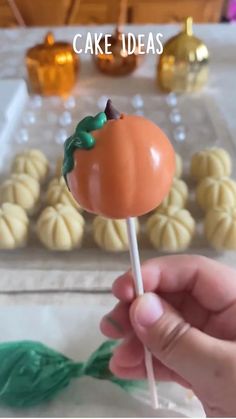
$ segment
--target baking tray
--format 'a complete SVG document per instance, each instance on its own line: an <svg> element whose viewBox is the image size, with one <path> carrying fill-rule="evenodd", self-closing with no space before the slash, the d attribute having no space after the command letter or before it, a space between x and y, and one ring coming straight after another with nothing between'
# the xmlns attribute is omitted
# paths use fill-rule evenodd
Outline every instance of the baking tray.
<svg viewBox="0 0 236 419"><path fill-rule="evenodd" d="M119 253L109 253L98 248L93 241L91 227L92 216L85 213L86 223L86 232L82 247L69 252L52 252L42 247L37 238L34 229L34 222L31 223L31 232L29 242L26 248L7 251L0 251L0 291L31 290L87 290L109 290L114 276L125 270L129 267L129 252ZM194 187L188 175L190 158L194 152L209 146L222 146L229 152L232 157L236 156L236 148L222 115L215 102L214 97L204 94L178 96L171 94L169 95L136 95L131 97L117 96L112 96L113 104L122 112L133 113L144 115L159 125L166 133L172 142L175 149L183 158L184 166L184 172L183 179L187 182L190 189L189 201L187 206L197 222L197 229L192 245L184 252L202 254L219 259L223 255L210 248L205 240L202 230L202 214L194 201ZM11 162L15 154L26 148L40 148L47 156L51 164L51 178L55 170L56 159L63 154L63 143L66 137L70 135L79 120L89 114L93 115L102 110L107 100L106 96L92 95L72 97L64 101L57 97L43 99L38 96L33 96L29 99L18 128L7 143L1 144L0 167L2 180L8 176ZM164 254L152 248L145 234L145 226L146 216L140 217L141 227L141 233L139 239L139 245L142 260Z"/></svg>

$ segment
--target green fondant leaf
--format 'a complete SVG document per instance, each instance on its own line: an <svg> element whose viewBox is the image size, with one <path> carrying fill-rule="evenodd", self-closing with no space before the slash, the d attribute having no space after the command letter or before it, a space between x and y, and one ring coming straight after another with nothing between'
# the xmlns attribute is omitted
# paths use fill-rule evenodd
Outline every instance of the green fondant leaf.
<svg viewBox="0 0 236 419"><path fill-rule="evenodd" d="M73 135L67 139L64 145L64 158L62 172L65 179L67 181L66 177L69 172L73 170L74 164L74 151L77 149L84 149L88 150L94 147L95 143L95 139L90 132L95 131L93 130L101 129L107 120L105 113L101 112L94 117L90 116L85 117L77 126Z"/></svg>

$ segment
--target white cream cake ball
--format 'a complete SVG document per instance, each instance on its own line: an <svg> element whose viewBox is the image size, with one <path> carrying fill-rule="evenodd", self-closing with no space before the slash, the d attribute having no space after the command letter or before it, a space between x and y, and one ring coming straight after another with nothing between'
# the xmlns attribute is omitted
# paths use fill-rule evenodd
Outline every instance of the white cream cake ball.
<svg viewBox="0 0 236 419"><path fill-rule="evenodd" d="M204 231L205 229L205 235L208 241L212 247L218 250L236 250L236 207L217 207L208 211L205 218Z"/></svg>
<svg viewBox="0 0 236 419"><path fill-rule="evenodd" d="M181 156L177 153L175 153L176 161L176 165L175 176L176 178L180 178L182 176L183 170L183 164Z"/></svg>
<svg viewBox="0 0 236 419"><path fill-rule="evenodd" d="M25 211L19 206L14 204L8 203L3 203L0 207L0 249L13 249L25 246L27 242L28 237L29 225L29 220Z"/></svg>
<svg viewBox="0 0 236 419"><path fill-rule="evenodd" d="M122 220L109 219L102 216L96 216L93 221L93 236L96 243L99 247L107 251L116 252L127 251L129 248L128 236L127 232L126 221L122 219ZM136 232L139 233L139 223L137 217L135 220L136 228Z"/></svg>
<svg viewBox="0 0 236 419"><path fill-rule="evenodd" d="M159 207L159 208L163 208L168 206L173 205L180 208L184 208L187 202L188 196L188 188L186 184L183 180L174 177L173 182L171 188L168 194L164 199Z"/></svg>
<svg viewBox="0 0 236 419"><path fill-rule="evenodd" d="M183 250L187 248L190 244L194 234L195 230L195 222L189 211L185 209L179 208L174 206L170 206L158 210L152 215L149 218L146 225L147 231L148 236L154 248L164 251L171 252Z"/></svg>
<svg viewBox="0 0 236 419"><path fill-rule="evenodd" d="M196 192L196 199L199 206L205 211L209 210L211 208L218 206L236 206L236 183L233 179L226 177L219 178L213 177L207 177L201 181L198 185Z"/></svg>
<svg viewBox="0 0 236 419"><path fill-rule="evenodd" d="M27 211L28 214L32 214L35 210L38 204L40 196L40 185L38 181L30 176L26 174L22 173L23 174L12 174L11 177L3 182L0 188L0 199L1 203L8 202L16 204L20 206Z"/></svg>
<svg viewBox="0 0 236 419"><path fill-rule="evenodd" d="M231 159L229 153L225 149L221 148L213 147L215 148L208 148L193 154L191 161L191 175L197 182L204 178L209 176L211 177L215 177L230 176L232 171Z"/></svg>
<svg viewBox="0 0 236 419"><path fill-rule="evenodd" d="M36 149L26 149L26 150L16 155L13 161L12 166L12 170L10 170L14 173L23 173L27 174L31 176L40 182L40 183L44 181L48 174L49 170L49 163L45 155L40 150Z"/></svg>
<svg viewBox="0 0 236 419"><path fill-rule="evenodd" d="M59 177L61 178L55 178L49 183L48 188L46 194L46 201L48 205L53 206L59 203L67 205L70 205L81 211L82 211L81 207L77 204L68 188L64 179L64 177Z"/></svg>
<svg viewBox="0 0 236 419"><path fill-rule="evenodd" d="M64 160L62 156L61 156L57 158L55 172L55 176L57 177L61 177L62 173L62 169L63 161Z"/></svg>
<svg viewBox="0 0 236 419"><path fill-rule="evenodd" d="M36 227L38 237L44 246L51 250L68 251L81 245L84 232L85 222L81 214L73 207L69 205L57 204L58 205L46 207L39 216Z"/></svg>

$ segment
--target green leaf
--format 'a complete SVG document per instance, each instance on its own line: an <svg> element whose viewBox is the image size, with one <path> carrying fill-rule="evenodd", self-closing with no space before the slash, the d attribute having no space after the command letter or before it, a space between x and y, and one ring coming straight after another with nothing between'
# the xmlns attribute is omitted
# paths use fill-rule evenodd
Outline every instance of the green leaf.
<svg viewBox="0 0 236 419"><path fill-rule="evenodd" d="M89 150L95 146L95 140L91 133L93 131L99 129L103 127L107 120L106 116L104 112L99 112L95 117L91 116L87 116L81 121L80 121L75 130L74 134L65 141L64 148L64 158L62 172L67 184L66 176L69 172L73 170L74 164L74 151L77 149L82 149Z"/></svg>

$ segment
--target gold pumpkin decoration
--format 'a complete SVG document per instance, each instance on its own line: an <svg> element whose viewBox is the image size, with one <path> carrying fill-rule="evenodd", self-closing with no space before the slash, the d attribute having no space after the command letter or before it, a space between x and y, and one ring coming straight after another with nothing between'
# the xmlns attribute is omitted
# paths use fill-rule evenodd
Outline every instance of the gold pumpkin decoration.
<svg viewBox="0 0 236 419"><path fill-rule="evenodd" d="M133 54L128 55L127 51L123 50L122 45L122 33L118 28L114 35L108 40L111 45L108 51L111 51L111 54L105 54L105 37L103 37L99 44L104 53L102 54L94 55L94 60L97 67L102 73L113 76L121 76L129 74L137 68L139 64L140 57L137 47Z"/></svg>
<svg viewBox="0 0 236 419"><path fill-rule="evenodd" d="M28 72L30 89L35 93L47 96L53 95L66 96L68 95L75 84L77 75L78 65L78 58L73 49L71 44L66 42L60 41L56 42L52 33L48 32L45 38L44 43L36 45L28 50L26 56L26 64Z"/></svg>
<svg viewBox="0 0 236 419"><path fill-rule="evenodd" d="M193 21L191 17L188 17L185 21L183 31L167 41L164 46L162 55L160 57L158 65L158 84L162 90L168 92L173 91L181 93L182 92L189 92L199 90L206 82L208 78L208 68L209 54L206 45L199 39L193 35L192 23Z"/></svg>

